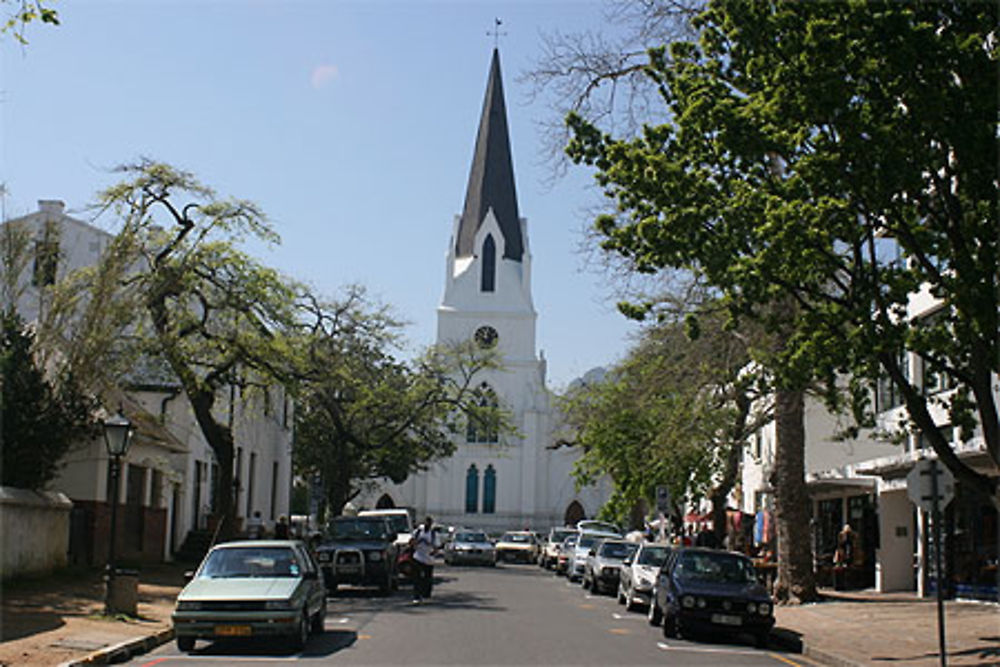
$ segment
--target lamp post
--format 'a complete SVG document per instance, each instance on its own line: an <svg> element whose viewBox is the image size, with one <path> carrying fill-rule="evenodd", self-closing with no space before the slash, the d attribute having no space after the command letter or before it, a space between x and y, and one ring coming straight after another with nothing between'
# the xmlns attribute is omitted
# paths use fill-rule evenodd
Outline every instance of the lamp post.
<svg viewBox="0 0 1000 667"><path fill-rule="evenodd" d="M110 543L106 574L105 614L110 615L114 613L112 601L112 591L115 572L116 530L121 458L125 455L133 433L132 423L125 417L119 408L119 413L103 421L103 432L108 453L111 459L111 476L112 492L110 496L111 510Z"/></svg>

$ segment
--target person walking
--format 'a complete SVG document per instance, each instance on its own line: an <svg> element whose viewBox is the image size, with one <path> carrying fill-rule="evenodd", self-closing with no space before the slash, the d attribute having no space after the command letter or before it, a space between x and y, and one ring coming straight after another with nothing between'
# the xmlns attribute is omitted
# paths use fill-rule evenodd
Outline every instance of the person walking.
<svg viewBox="0 0 1000 667"><path fill-rule="evenodd" d="M281 515L275 526L274 533L274 539L289 539L289 527L287 519L284 515Z"/></svg>
<svg viewBox="0 0 1000 667"><path fill-rule="evenodd" d="M414 581L414 603L419 603L422 599L430 597L433 585L433 552L435 547L434 536L432 529L433 523L432 517L426 516L424 523L414 532L411 542L413 549Z"/></svg>

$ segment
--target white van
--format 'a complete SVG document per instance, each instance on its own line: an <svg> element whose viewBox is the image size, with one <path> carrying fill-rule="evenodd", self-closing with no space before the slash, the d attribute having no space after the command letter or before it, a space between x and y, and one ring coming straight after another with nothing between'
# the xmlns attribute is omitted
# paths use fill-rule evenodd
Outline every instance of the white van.
<svg viewBox="0 0 1000 667"><path fill-rule="evenodd" d="M388 509L364 510L358 512L358 516L380 516L385 517L389 520L393 530L397 533L395 543L402 548L409 544L414 530L413 520L409 510L402 508Z"/></svg>

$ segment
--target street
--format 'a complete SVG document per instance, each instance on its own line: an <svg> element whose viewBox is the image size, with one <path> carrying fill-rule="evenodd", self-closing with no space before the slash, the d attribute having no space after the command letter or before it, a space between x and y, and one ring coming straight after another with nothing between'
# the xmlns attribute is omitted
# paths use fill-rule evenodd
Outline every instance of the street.
<svg viewBox="0 0 1000 667"><path fill-rule="evenodd" d="M405 664L453 665L750 665L809 664L805 659L773 649L756 650L749 638L724 641L703 638L701 642L665 640L659 628L649 627L644 613L628 613L610 596L592 596L576 585L531 565L506 565L495 568L435 567L436 585L432 599L416 605L411 602L409 586L383 599L369 590L346 589L330 599L324 634L312 636L303 652L294 654L276 642L241 644L200 641L193 653L184 656L172 642L132 661L132 665L263 664L303 660L335 665L382 665Z"/></svg>

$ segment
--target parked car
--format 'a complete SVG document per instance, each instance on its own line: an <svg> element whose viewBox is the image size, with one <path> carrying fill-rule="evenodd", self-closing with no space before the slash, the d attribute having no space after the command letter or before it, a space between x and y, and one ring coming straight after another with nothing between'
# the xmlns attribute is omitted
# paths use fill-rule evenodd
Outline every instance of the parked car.
<svg viewBox="0 0 1000 667"><path fill-rule="evenodd" d="M636 551L638 544L620 539L607 538L596 542L590 551L586 560L582 580L583 587L590 590L594 593L611 592L616 590L619 582L621 565L624 559L630 556Z"/></svg>
<svg viewBox="0 0 1000 667"><path fill-rule="evenodd" d="M463 564L476 564L492 566L496 566L496 549L484 531L456 530L444 550L444 557L445 563L450 565Z"/></svg>
<svg viewBox="0 0 1000 667"><path fill-rule="evenodd" d="M284 638L296 649L303 648L311 632L322 633L326 610L326 590L316 562L303 542L289 540L259 540L221 543L210 550L191 579L178 595L172 621L178 649L185 652L193 650L197 639L268 638Z"/></svg>
<svg viewBox="0 0 1000 667"><path fill-rule="evenodd" d="M578 532L576 529L567 527L552 527L540 549L539 564L542 568L549 569L554 569L556 565L560 547L565 538Z"/></svg>
<svg viewBox="0 0 1000 667"><path fill-rule="evenodd" d="M599 520L585 519L577 522L576 527L578 531L583 532L614 534L623 537L624 535L620 527L616 524Z"/></svg>
<svg viewBox="0 0 1000 667"><path fill-rule="evenodd" d="M501 562L516 562L531 563L537 558L538 546L535 535L529 531L509 531L504 533L497 542L495 546L497 560Z"/></svg>
<svg viewBox="0 0 1000 667"><path fill-rule="evenodd" d="M568 575L569 564L572 559L576 544L579 538L579 533L573 533L565 538L559 546L556 558L555 569L556 574L562 576Z"/></svg>
<svg viewBox="0 0 1000 667"><path fill-rule="evenodd" d="M758 647L765 647L775 620L773 614L773 602L758 578L752 561L743 554L703 548L682 548L673 551L659 573L650 605L649 620L654 625L662 621L664 636L673 637L704 631L736 635L749 634L753 636Z"/></svg>
<svg viewBox="0 0 1000 667"><path fill-rule="evenodd" d="M331 520L316 550L317 557L328 589L332 595L341 584L377 587L380 593L385 594L397 586L397 532L385 516L376 515L362 516L339 516Z"/></svg>
<svg viewBox="0 0 1000 667"><path fill-rule="evenodd" d="M625 604L627 610L632 611L638 606L645 606L649 604L653 588L658 572L666 560L671 551L671 545L660 543L641 543L634 554L624 560L620 569L617 595L619 604Z"/></svg>
<svg viewBox="0 0 1000 667"><path fill-rule="evenodd" d="M395 541L397 549L402 550L409 544L416 526L415 525L410 511L404 508L392 508L387 509L363 510L357 513L359 517L383 517L389 521L395 534Z"/></svg>
<svg viewBox="0 0 1000 667"><path fill-rule="evenodd" d="M567 567L567 576L570 581L581 581L584 573L587 558L591 549L597 541L609 538L616 539L621 538L621 534L611 533L581 532L579 538L574 546L572 554Z"/></svg>

